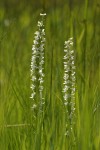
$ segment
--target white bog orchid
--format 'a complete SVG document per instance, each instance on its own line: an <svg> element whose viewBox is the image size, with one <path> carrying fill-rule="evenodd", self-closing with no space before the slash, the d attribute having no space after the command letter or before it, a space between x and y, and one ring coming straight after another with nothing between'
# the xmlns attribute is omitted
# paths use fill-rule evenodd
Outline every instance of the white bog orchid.
<svg viewBox="0 0 100 150"><path fill-rule="evenodd" d="M32 90L31 97L30 97L33 101L32 108L33 110L38 107L37 106L39 103L41 109L42 107L41 105L45 104L44 103L43 99L44 99L43 95L43 91L44 87L43 88L44 78L44 70L43 72L44 68L43 66L44 64L44 53L45 37L44 21L44 16L47 14L43 13L45 14L40 14L41 18L42 17L41 21L38 21L37 28L38 26L38 30L33 34L35 34L32 47L32 52L31 67L31 81L32 81L30 89L31 88ZM39 95L39 99L37 103L36 97L37 99L37 95ZM38 81L38 85L37 83Z"/></svg>
<svg viewBox="0 0 100 150"><path fill-rule="evenodd" d="M69 131L69 128L71 129L70 132L72 129L73 121L74 117L75 107L75 83L76 79L75 74L75 69L74 54L74 50L72 49L73 43L73 38L71 38L67 41L65 41L64 46L64 58L63 56L64 62L64 73L63 80L64 78L63 86L64 84L63 88L62 93L63 91L64 106L65 106L66 118L67 122L66 120L66 125L67 127L65 135L68 135ZM69 127L68 126L69 123Z"/></svg>

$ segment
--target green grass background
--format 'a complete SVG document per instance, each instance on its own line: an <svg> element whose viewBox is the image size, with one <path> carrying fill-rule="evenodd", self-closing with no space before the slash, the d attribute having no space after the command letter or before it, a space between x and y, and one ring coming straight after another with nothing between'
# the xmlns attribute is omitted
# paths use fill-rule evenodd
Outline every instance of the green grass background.
<svg viewBox="0 0 100 150"><path fill-rule="evenodd" d="M0 2L0 150L100 150L100 2L96 0L85 0L81 1L77 0L69 0L33 1L21 1L5 0ZM31 94L30 85L30 66L34 33L37 29L37 22L40 18L39 14L43 9L47 14L45 22L46 36L45 59L45 106L43 115L41 118L41 123L39 123L39 116L34 122L32 112L30 108L31 106L31 102L29 98ZM65 118L62 93L63 75L63 57L64 41L70 37L74 37L74 41L76 72L76 124L74 127L74 131L73 136L67 138L64 134L65 122ZM8 127L7 125L16 125L19 124L26 124L26 126L12 126ZM36 128L33 127L35 123Z"/></svg>

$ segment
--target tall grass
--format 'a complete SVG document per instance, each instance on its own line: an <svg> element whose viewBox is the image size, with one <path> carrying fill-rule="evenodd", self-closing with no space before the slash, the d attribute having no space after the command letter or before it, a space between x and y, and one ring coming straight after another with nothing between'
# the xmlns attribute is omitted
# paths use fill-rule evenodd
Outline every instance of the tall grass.
<svg viewBox="0 0 100 150"><path fill-rule="evenodd" d="M57 7L54 9L47 10L47 15L45 23L46 34L45 57L45 63L44 68L45 72L44 93L45 102L43 115L42 117L42 121L40 125L39 123L36 130L34 126L33 115L31 109L31 101L29 98L31 94L30 85L30 73L31 47L33 39L33 34L37 29L37 23L39 19L39 14L41 10L34 11L34 13L30 15L29 10L22 12L14 19L9 19L9 25L5 24L4 21L7 16L4 8L0 9L2 13L0 17L0 63L1 61L0 70L1 68L0 77L1 90L0 97L0 149L3 150L62 150L72 149L75 150L99 150L100 144L100 119L99 121L100 113L100 86L99 79L100 75L99 48L100 47L99 42L100 38L99 37L100 28L99 30L99 2L95 1L92 1L93 5L92 5L86 0L83 5L84 6L77 5L69 7L68 3L64 4L63 8ZM63 95L62 91L63 85L63 57L64 41L70 37L73 37L75 51L76 73L76 123L74 137L75 135L75 142L71 142L74 140L69 140L65 135L65 110L63 106ZM42 124L42 131L41 129L41 125Z"/></svg>

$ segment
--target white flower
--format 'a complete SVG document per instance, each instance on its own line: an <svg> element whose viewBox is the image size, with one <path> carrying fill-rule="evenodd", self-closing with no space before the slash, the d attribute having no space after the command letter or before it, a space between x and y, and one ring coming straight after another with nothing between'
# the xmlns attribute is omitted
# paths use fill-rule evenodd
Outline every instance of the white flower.
<svg viewBox="0 0 100 150"><path fill-rule="evenodd" d="M35 90L35 85L32 84L30 88L33 90L34 88Z"/></svg>
<svg viewBox="0 0 100 150"><path fill-rule="evenodd" d="M43 21L38 21L38 25L36 26L42 27L43 25Z"/></svg>
<svg viewBox="0 0 100 150"><path fill-rule="evenodd" d="M46 16L46 13L42 13L44 14L40 13L40 16Z"/></svg>
<svg viewBox="0 0 100 150"><path fill-rule="evenodd" d="M36 80L36 77L34 76L33 75L31 80L34 81Z"/></svg>
<svg viewBox="0 0 100 150"><path fill-rule="evenodd" d="M36 104L32 104L34 105L30 108L34 109L38 106Z"/></svg>
<svg viewBox="0 0 100 150"><path fill-rule="evenodd" d="M66 107L68 104L68 102L63 103L65 104Z"/></svg>
<svg viewBox="0 0 100 150"><path fill-rule="evenodd" d="M39 91L43 91L44 87L43 86L39 86ZM44 99L43 97L42 99Z"/></svg>
<svg viewBox="0 0 100 150"><path fill-rule="evenodd" d="M34 34L38 36L40 35L40 32L38 31L37 30Z"/></svg>
<svg viewBox="0 0 100 150"><path fill-rule="evenodd" d="M35 40L33 41L35 45L38 44L37 40Z"/></svg>
<svg viewBox="0 0 100 150"><path fill-rule="evenodd" d="M32 93L30 98L32 98L33 99L36 93L34 93L36 92Z"/></svg>

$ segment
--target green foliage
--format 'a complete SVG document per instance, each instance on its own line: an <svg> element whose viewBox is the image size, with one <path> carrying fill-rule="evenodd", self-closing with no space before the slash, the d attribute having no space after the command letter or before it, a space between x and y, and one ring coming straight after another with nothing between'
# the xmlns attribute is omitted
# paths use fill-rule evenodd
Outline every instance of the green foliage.
<svg viewBox="0 0 100 150"><path fill-rule="evenodd" d="M0 80L0 143L0 149L3 150L70 150L100 150L100 80L99 82L100 74L100 35L99 37L100 29L100 20L99 16L100 10L100 4L96 0L91 2L87 0L83 1L81 5L78 0L73 1L65 1L63 6L60 1L51 3L42 1L39 4L34 1L36 8L31 6L32 2L30 4L20 2L20 6L16 3L11 3L15 7L10 10L9 11L10 3L3 1L0 10ZM40 120L38 115L36 122L33 122L33 115L31 109L31 102L29 98L31 93L30 86L30 74L31 52L33 41L34 33L36 30L37 21L39 20L39 14L41 11L43 6L45 6L45 11L47 14L45 23L46 33L45 62L45 98L46 101L43 115ZM74 128L74 133L72 139L67 138L64 134L65 120L62 91L63 77L63 57L64 41L73 36L74 40L76 71L77 84L76 99L76 124ZM22 126L17 126L18 124L22 124ZM33 127L35 123L36 128Z"/></svg>

